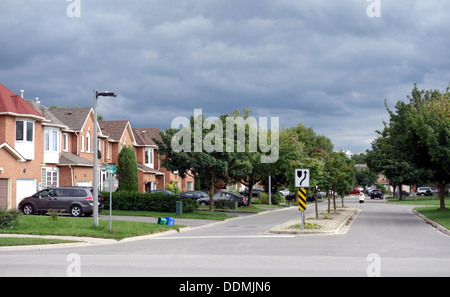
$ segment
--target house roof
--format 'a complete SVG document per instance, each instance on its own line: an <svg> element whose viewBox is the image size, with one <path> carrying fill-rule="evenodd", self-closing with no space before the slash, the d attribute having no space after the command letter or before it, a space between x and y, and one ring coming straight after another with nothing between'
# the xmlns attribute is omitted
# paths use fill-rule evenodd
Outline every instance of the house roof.
<svg viewBox="0 0 450 297"><path fill-rule="evenodd" d="M32 100L27 100L27 101L31 107L32 107L40 113L45 116L45 117L48 121L44 125L56 126L64 128L67 128L67 125L57 118L51 111L53 109L49 109L39 104Z"/></svg>
<svg viewBox="0 0 450 297"><path fill-rule="evenodd" d="M81 131L88 117L92 111L92 108L88 107L76 107L74 108L53 108L49 109L50 113L51 113L58 119L67 126L68 126L70 130L77 131Z"/></svg>
<svg viewBox="0 0 450 297"><path fill-rule="evenodd" d="M126 130L127 129L129 129L129 132L132 138L131 140L132 144L135 144L136 142L135 136L128 120L119 120L117 121L103 121L99 122L99 123L102 133L108 134L110 138L110 141L120 141L122 137Z"/></svg>
<svg viewBox="0 0 450 297"><path fill-rule="evenodd" d="M40 120L44 120L45 117L40 113L29 105L27 101L23 99L20 95L17 95L13 93L3 85L0 83L0 114L6 114L14 116L20 116L29 117Z"/></svg>
<svg viewBox="0 0 450 297"><path fill-rule="evenodd" d="M138 169L144 173L148 173L158 175L164 175L164 173L156 169L148 167L142 164L138 163L137 162Z"/></svg>
<svg viewBox="0 0 450 297"><path fill-rule="evenodd" d="M70 165L83 166L87 166L92 167L93 165L93 161L91 161L76 155L72 153L62 153L58 164L60 166L66 166Z"/></svg>
<svg viewBox="0 0 450 297"><path fill-rule="evenodd" d="M160 134L161 130L158 128L132 128L133 132L135 136L137 145L142 146L156 146L156 144L153 140L153 138L155 138L161 141L162 140Z"/></svg>

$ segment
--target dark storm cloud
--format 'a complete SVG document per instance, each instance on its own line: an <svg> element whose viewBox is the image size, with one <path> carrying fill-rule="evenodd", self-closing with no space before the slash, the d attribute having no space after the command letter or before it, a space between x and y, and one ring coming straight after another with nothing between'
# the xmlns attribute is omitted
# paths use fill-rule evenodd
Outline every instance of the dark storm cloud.
<svg viewBox="0 0 450 297"><path fill-rule="evenodd" d="M43 105L92 106L92 89L116 91L119 95L116 100L100 100L100 113L108 120L129 119L134 127L169 127L172 119L178 116L190 116L195 108L202 108L205 114L217 116L237 109L250 108L254 116L280 116L280 125L286 127L296 126L300 122L331 138L337 148L363 151L369 147L375 130L382 128L382 120L386 118L384 99L391 105L408 95L416 81L420 88L445 88L450 80L449 32L450 22L446 14L450 9L450 3L439 0L401 0L395 1L381 0L381 18L369 18L365 12L371 2L363 0L333 0L297 1L291 0L199 1L195 0L175 1L150 0L142 1L78 0L81 9L79 18L66 15L67 7L75 1L3 0L0 4L0 35L2 42L0 49L0 82L16 93L23 88L28 98L40 97Z"/></svg>

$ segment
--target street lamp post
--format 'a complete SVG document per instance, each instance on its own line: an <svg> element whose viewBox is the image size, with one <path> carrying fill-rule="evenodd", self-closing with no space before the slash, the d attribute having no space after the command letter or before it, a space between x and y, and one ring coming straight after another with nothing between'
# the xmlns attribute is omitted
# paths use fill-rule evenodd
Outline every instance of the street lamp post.
<svg viewBox="0 0 450 297"><path fill-rule="evenodd" d="M110 97L116 97L117 95L111 92L97 92L97 90L94 90L94 126L93 161L93 226L98 226L98 137L97 128L98 124L97 115L97 100L99 96Z"/></svg>

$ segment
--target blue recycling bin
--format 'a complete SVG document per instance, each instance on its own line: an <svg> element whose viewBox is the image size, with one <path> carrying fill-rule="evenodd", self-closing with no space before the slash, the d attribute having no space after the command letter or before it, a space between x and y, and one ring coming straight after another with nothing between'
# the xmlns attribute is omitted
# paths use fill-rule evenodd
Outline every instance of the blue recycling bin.
<svg viewBox="0 0 450 297"><path fill-rule="evenodd" d="M175 219L170 217L166 217L167 223L167 225L172 226L174 225Z"/></svg>

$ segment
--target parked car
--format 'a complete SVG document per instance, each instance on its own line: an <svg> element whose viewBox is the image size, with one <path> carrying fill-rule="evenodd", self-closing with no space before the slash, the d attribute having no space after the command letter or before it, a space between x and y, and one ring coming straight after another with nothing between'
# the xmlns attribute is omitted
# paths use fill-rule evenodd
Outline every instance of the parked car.
<svg viewBox="0 0 450 297"><path fill-rule="evenodd" d="M18 207L25 215L29 215L37 213L47 213L50 209L70 213L73 217L78 217L82 215L89 216L93 214L93 191L92 187L57 187L55 188L48 188L38 192L31 196L21 200ZM98 212L102 211L104 207L103 198L99 192L98 197Z"/></svg>
<svg viewBox="0 0 450 297"><path fill-rule="evenodd" d="M195 190L196 191L188 191L184 192L179 195L181 197L188 198L199 199L204 197L208 197L209 199L209 195L205 192L203 191L199 191Z"/></svg>
<svg viewBox="0 0 450 297"><path fill-rule="evenodd" d="M419 187L416 192L418 196L419 195L426 195L427 191L429 191L434 194L437 194L439 192L436 188L428 187Z"/></svg>
<svg viewBox="0 0 450 297"><path fill-rule="evenodd" d="M288 196L290 193L291 192L287 189L286 189L279 191L280 194L284 196Z"/></svg>
<svg viewBox="0 0 450 297"><path fill-rule="evenodd" d="M252 197L259 197L259 194L265 190L262 189L253 189L252 192ZM239 194L243 195L248 197L249 193L249 190L247 189L243 191L238 192L240 193Z"/></svg>
<svg viewBox="0 0 450 297"><path fill-rule="evenodd" d="M350 194L359 194L362 192L358 189L356 188L352 188L354 189L350 190Z"/></svg>
<svg viewBox="0 0 450 297"><path fill-rule="evenodd" d="M384 198L384 195L382 191L378 189L375 189L371 191L370 196L371 199L379 198L382 199Z"/></svg>
<svg viewBox="0 0 450 297"><path fill-rule="evenodd" d="M411 194L407 192L408 191L402 190L402 196L405 197L409 196ZM395 197L398 196L398 192L395 192L394 195Z"/></svg>
<svg viewBox="0 0 450 297"><path fill-rule="evenodd" d="M162 193L170 195L174 195L174 193L170 191L166 190L153 190L149 193Z"/></svg>
<svg viewBox="0 0 450 297"><path fill-rule="evenodd" d="M245 196L237 194L232 192L226 191L222 191L215 194L214 194L213 198L214 204L216 204L220 201L226 201L237 202L239 207L240 206L246 206L247 204L248 198ZM197 201L202 205L209 205L210 200L209 195L208 197L200 198Z"/></svg>

